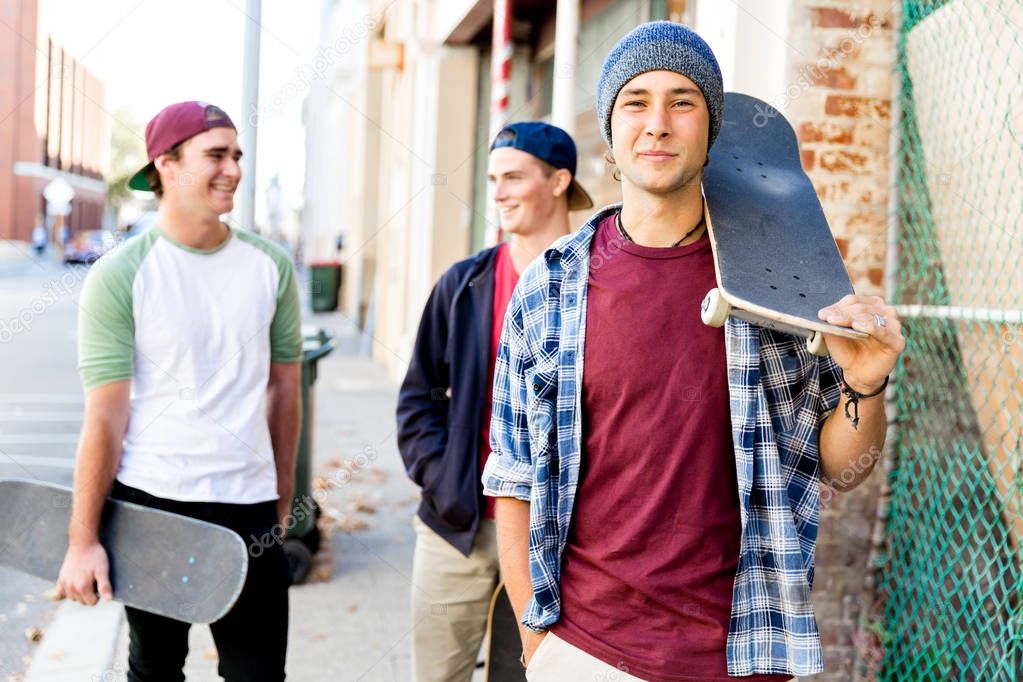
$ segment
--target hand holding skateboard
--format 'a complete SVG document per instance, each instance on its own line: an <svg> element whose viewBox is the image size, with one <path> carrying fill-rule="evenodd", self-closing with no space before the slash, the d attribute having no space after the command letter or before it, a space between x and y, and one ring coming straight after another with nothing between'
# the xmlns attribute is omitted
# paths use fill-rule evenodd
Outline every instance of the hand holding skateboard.
<svg viewBox="0 0 1023 682"><path fill-rule="evenodd" d="M877 390L894 368L898 357L906 347L906 341L901 330L901 323L894 308L885 304L884 300L875 296L847 295L837 302L820 310L819 318L827 323L851 328L867 335L860 339L851 339L825 334L825 338L832 357L843 370L846 384L857 392L868 394Z"/></svg>
<svg viewBox="0 0 1023 682"><path fill-rule="evenodd" d="M113 591L109 578L109 562L106 551L97 540L92 545L82 546L71 544L65 557L57 580L56 593L58 599L66 598L85 605L95 605L100 598L106 601L113 600Z"/></svg>

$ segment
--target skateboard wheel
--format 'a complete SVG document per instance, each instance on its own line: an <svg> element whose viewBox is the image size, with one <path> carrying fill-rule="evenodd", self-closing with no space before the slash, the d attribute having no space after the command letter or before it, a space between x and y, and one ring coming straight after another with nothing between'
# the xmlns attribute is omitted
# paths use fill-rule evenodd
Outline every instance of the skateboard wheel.
<svg viewBox="0 0 1023 682"><path fill-rule="evenodd" d="M817 330L806 342L807 348L810 353L816 356L822 357L826 357L830 354L822 333Z"/></svg>
<svg viewBox="0 0 1023 682"><path fill-rule="evenodd" d="M713 327L719 327L723 326L731 311L731 306L721 295L717 287L708 291L701 304L701 317L704 324Z"/></svg>

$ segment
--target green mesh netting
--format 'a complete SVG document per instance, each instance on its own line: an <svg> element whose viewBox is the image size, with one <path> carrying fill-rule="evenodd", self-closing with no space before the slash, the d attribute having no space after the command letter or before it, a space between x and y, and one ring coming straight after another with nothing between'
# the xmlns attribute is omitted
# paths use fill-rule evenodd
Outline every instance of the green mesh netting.
<svg viewBox="0 0 1023 682"><path fill-rule="evenodd" d="M880 566L878 592L883 607L876 630L883 653L875 673L880 680L936 680L1023 681L1023 580L1020 575L1023 538L1023 475L1021 469L1023 370L1023 87L1023 2L1016 0L907 1L903 2L896 75L901 81L900 155L898 161L899 272L896 293L909 344L898 370L896 390L897 421L886 549Z"/></svg>

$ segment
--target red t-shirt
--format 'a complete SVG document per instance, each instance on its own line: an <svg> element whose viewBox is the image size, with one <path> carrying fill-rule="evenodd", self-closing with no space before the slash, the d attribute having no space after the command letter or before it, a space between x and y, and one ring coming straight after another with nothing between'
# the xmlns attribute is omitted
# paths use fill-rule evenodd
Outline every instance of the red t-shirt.
<svg viewBox="0 0 1023 682"><path fill-rule="evenodd" d="M618 235L613 216L602 221L593 241L588 285L583 380L583 442L580 480L561 574L562 616L552 629L564 640L609 664L646 680L728 681L725 651L739 551L740 515L732 441L723 329L705 326L700 319L700 300L715 283L711 247L706 235L694 244L672 248L649 248L626 242ZM743 678L760 681L790 680L790 675Z"/></svg>
<svg viewBox="0 0 1023 682"><path fill-rule="evenodd" d="M489 437L492 405L492 391L496 360L505 314L513 292L520 276L515 270L510 254L510 245L505 243L500 245L495 256L493 310L490 345L488 359L488 377L484 392L484 403L480 465L480 472L482 472L490 453ZM483 517L492 519L495 517L495 497L483 497L484 502Z"/></svg>

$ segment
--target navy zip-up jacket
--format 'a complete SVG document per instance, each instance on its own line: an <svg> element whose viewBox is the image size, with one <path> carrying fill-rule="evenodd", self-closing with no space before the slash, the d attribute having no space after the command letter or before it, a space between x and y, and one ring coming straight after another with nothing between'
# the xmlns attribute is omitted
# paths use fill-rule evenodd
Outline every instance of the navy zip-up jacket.
<svg viewBox="0 0 1023 682"><path fill-rule="evenodd" d="M400 389L397 408L397 442L408 475L423 491L418 514L423 522L466 556L470 554L478 531L483 507L481 477L479 466L483 419L490 416L482 414L487 387L488 357L492 328L495 256L497 247L493 246L455 264L440 277L425 306L408 370Z"/></svg>

